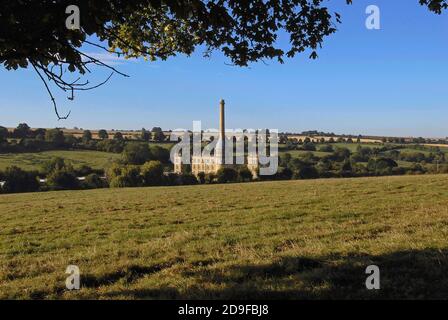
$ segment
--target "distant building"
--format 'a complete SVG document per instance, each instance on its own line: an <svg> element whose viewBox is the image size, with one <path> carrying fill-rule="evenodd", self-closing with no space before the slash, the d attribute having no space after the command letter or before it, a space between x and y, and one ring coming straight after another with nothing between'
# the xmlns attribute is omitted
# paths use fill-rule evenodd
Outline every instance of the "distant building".
<svg viewBox="0 0 448 320"><path fill-rule="evenodd" d="M216 174L218 170L224 167L228 167L235 168L242 165L230 164L226 164L225 157L226 140L225 129L225 104L224 100L220 100L220 112L219 139L216 145L214 154L209 156L195 155L191 156L191 173L197 176L201 172L208 174ZM250 154L245 157L245 164L254 177L258 177L259 163L257 154ZM182 173L186 171L186 166L182 162L182 157L180 154L176 154L174 158L174 173ZM240 138L244 138L243 134Z"/></svg>

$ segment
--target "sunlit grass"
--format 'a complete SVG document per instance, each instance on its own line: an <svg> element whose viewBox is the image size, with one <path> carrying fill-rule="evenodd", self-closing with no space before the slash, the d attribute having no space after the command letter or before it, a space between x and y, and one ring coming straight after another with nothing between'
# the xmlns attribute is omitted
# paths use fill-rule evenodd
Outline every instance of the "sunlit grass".
<svg viewBox="0 0 448 320"><path fill-rule="evenodd" d="M354 298L447 298L448 278L446 274L448 259L448 175L417 176L273 182L219 185L55 192L0 196L0 298L125 298ZM365 267L376 263L381 269L381 291L368 291L365 287ZM65 269L70 264L78 265L81 271L81 290L70 292L65 289Z"/></svg>
<svg viewBox="0 0 448 320"><path fill-rule="evenodd" d="M43 163L55 157L61 157L65 159L75 167L79 167L83 165L89 166L95 169L103 169L112 161L120 157L119 154L110 153L95 151L74 150L72 151L48 151L36 153L18 153L0 154L0 170L2 170L13 165L21 168L25 170L37 170L41 169Z"/></svg>

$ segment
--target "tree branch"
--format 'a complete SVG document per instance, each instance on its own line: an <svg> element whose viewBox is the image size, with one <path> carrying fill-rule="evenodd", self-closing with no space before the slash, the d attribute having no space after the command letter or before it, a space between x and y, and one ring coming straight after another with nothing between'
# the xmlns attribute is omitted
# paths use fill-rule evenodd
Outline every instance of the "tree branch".
<svg viewBox="0 0 448 320"><path fill-rule="evenodd" d="M57 105L54 97L50 89L45 80L38 70L35 63L36 62L30 61L34 69L44 84L49 95L52 101L54 108L54 110L58 118L58 120L64 120L69 118L71 111L65 116L61 117L58 111Z"/></svg>

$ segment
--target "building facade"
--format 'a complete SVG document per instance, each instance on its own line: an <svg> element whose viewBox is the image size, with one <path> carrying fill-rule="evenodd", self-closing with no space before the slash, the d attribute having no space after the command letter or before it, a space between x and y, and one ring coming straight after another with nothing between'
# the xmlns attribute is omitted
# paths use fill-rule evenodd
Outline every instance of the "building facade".
<svg viewBox="0 0 448 320"><path fill-rule="evenodd" d="M191 156L191 173L197 176L201 172L208 174L216 174L218 170L225 167L236 168L242 165L230 164L226 164L225 158L226 152L225 115L225 101L221 99L220 104L219 138L216 145L214 154L209 156L195 155ZM248 156L245 156L245 164L252 174L254 178L258 176L259 166L258 155L249 154ZM186 165L182 163L182 157L180 154L176 154L174 158L174 173L184 173L186 170Z"/></svg>

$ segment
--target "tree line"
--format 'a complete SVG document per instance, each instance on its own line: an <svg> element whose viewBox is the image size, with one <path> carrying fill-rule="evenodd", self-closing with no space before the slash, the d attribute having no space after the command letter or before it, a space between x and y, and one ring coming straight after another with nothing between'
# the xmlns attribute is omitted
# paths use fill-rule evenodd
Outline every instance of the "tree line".
<svg viewBox="0 0 448 320"><path fill-rule="evenodd" d="M396 150L396 146L384 146L380 148L372 148L358 145L355 152L351 152L350 149L342 147L334 147L331 145L323 145L318 150L329 154L322 156L317 156L312 152L305 152L296 157L287 152L280 155L279 160L279 169L275 177L277 179L304 179L327 178L373 176L436 173L448 173L448 166L445 154L436 148L435 152L424 153L422 152L403 152ZM405 166L399 165L399 161L411 162L411 165Z"/></svg>
<svg viewBox="0 0 448 320"><path fill-rule="evenodd" d="M13 131L9 131L7 128L0 126L0 153L38 152L42 151L68 149L77 149L92 150L116 153L122 153L127 143L131 141L154 142L163 142L168 139L160 127L155 127L150 131L143 128L139 134L136 134L130 139L124 136L121 132L117 131L110 135L108 131L103 129L98 131L98 138L94 139L92 132L89 130L84 130L81 137L77 137L71 134L64 133L64 131L58 128L52 129L32 129L25 123L20 123Z"/></svg>
<svg viewBox="0 0 448 320"><path fill-rule="evenodd" d="M237 182L246 182L252 180L252 174L245 165L238 168L222 168L215 174L207 174L201 173L197 176L187 172L181 174L170 172L169 156L164 155L162 161L154 159L160 159L153 149L141 143L135 142L126 146L121 159L117 160L104 170L96 170L86 166L76 168L62 158L57 157L45 162L40 170L26 171L13 165L0 173L0 180L2 184L0 188L0 193L12 193L46 191L71 190L105 188L119 188L153 186L169 186Z"/></svg>
<svg viewBox="0 0 448 320"><path fill-rule="evenodd" d="M1 193L55 190L86 189L110 187L129 187L240 182L253 181L253 176L246 166L239 166L232 168L223 168L215 174L199 173L197 177L188 172L181 174L172 173L169 149L148 143L148 131L142 129L140 141L124 139L117 131L110 140L106 132L98 132L99 139L93 139L91 131L86 130L82 137L77 138L66 134L60 129L45 130L41 129L32 130L22 123L12 133L0 126L0 150L6 151L10 147L20 146L20 150L33 151L42 151L32 143L41 144L50 149L66 148L73 149L85 149L121 153L121 158L106 168L96 170L86 166L75 168L64 159L56 158L43 164L40 170L26 171L14 166L0 172ZM257 178L263 180L307 179L411 174L436 173L448 173L448 166L445 154L437 147L430 147L419 145L404 145L386 144L379 146L368 147L358 144L355 151L336 145L330 141L323 143L316 143L307 138L302 141L291 141L280 146L279 169L276 175ZM307 151L293 157L289 151L295 150ZM22 137L16 145L8 140L12 137ZM355 142L347 139L343 141L348 145ZM326 153L322 156L315 155L314 151ZM163 132L160 128L152 132ZM399 164L407 161L407 166ZM335 138L334 143L341 141Z"/></svg>

